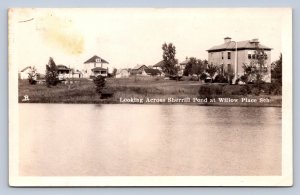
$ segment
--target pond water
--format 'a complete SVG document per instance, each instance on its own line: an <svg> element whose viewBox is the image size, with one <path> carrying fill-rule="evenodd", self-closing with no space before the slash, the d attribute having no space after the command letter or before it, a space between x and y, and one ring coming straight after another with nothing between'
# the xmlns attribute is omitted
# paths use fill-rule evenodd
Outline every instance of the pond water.
<svg viewBox="0 0 300 195"><path fill-rule="evenodd" d="M20 143L19 148L20 162L19 167L20 175L29 176L166 176L182 175L192 176L218 176L239 175L243 176L260 175L281 175L281 108L269 107L228 107L177 105L133 105L125 104L111 105L75 104L19 104L19 122L20 126L19 137Z"/></svg>

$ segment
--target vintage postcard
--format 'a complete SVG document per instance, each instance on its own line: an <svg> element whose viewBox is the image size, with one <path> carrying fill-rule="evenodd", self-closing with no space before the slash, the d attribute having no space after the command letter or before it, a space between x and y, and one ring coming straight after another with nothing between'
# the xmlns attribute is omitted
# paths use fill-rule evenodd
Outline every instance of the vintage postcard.
<svg viewBox="0 0 300 195"><path fill-rule="evenodd" d="M14 186L289 186L293 185L292 142L292 10L287 8L121 8L12 8L8 10L9 44L9 185Z"/></svg>

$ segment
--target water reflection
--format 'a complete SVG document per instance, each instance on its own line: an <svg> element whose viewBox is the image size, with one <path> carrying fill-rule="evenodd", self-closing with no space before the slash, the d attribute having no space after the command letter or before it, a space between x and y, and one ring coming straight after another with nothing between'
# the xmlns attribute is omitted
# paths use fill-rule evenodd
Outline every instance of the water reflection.
<svg viewBox="0 0 300 195"><path fill-rule="evenodd" d="M133 175L277 175L281 175L281 109L270 107L214 107L171 105L103 105L47 104L20 104L20 174L25 175L48 176L70 176Z"/></svg>

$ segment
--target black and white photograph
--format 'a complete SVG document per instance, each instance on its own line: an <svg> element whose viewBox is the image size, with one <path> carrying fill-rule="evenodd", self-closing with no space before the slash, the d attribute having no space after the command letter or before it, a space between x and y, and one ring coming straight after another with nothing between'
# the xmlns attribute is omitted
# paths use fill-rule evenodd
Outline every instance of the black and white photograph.
<svg viewBox="0 0 300 195"><path fill-rule="evenodd" d="M11 186L289 186L293 185L292 141L292 10L288 8L12 8L8 10L9 76L9 178Z"/></svg>

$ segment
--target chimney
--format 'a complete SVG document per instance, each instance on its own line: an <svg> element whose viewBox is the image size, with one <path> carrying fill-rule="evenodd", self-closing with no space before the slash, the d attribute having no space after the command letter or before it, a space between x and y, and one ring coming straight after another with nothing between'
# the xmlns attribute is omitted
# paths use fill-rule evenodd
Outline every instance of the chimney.
<svg viewBox="0 0 300 195"><path fill-rule="evenodd" d="M225 37L224 40L225 43L231 42L231 38L229 37Z"/></svg>
<svg viewBox="0 0 300 195"><path fill-rule="evenodd" d="M260 41L256 38L255 38L251 40L250 39L250 43L256 45L254 46L258 46L259 42Z"/></svg>

